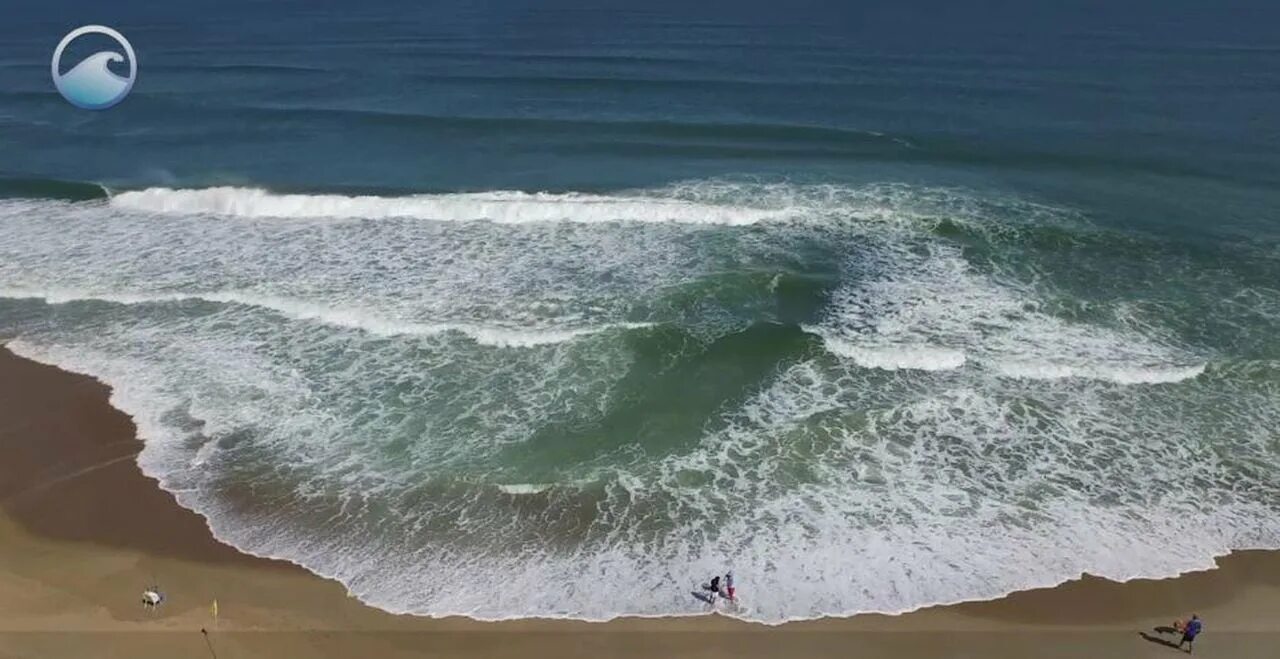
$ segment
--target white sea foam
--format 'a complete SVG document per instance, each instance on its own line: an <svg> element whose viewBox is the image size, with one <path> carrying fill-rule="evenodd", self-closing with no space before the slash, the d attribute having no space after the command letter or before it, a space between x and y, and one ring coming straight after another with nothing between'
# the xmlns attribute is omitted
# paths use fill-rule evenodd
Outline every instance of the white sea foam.
<svg viewBox="0 0 1280 659"><path fill-rule="evenodd" d="M497 484L498 489L505 493L513 495L527 495L541 493L551 488L555 484L547 483L511 483L507 484Z"/></svg>
<svg viewBox="0 0 1280 659"><path fill-rule="evenodd" d="M889 370L908 369L930 371L956 369L964 365L967 357L963 351L926 345L860 345L840 338L823 336L824 344L830 352L853 360L862 367ZM814 329L815 333L822 334L821 330Z"/></svg>
<svg viewBox="0 0 1280 659"><path fill-rule="evenodd" d="M590 223L620 221L745 225L788 216L788 211L708 204L674 198L508 191L405 196L401 197L283 194L252 188L217 187L197 189L152 188L115 194L109 202L116 208L171 214L207 214L254 218L418 218L442 221L464 221L483 220L511 224L562 221Z"/></svg>
<svg viewBox="0 0 1280 659"><path fill-rule="evenodd" d="M474 323L442 322L426 323L381 318L365 310L329 307L310 302L244 292L215 291L195 293L161 292L151 293L121 293L62 290L39 291L21 288L0 288L0 297L23 299L41 299L50 304L93 301L132 305L198 301L249 306L268 309L298 320L313 320L335 326L361 330L377 336L430 335L455 332L463 334L480 344L501 347L530 347L560 343L614 328L633 329L647 327L648 323L625 323L593 328L556 328L540 329L487 326Z"/></svg>
<svg viewBox="0 0 1280 659"><path fill-rule="evenodd" d="M1049 363L1034 363L1006 361L996 363L995 368L1001 374L1009 377L1035 379L1082 378L1107 380L1120 384L1155 384L1179 382L1197 377L1203 373L1206 365L1204 363L1180 367L1176 366L1143 368L1139 366L1126 367L1122 366L1113 367L1098 365L1085 366Z"/></svg>
<svg viewBox="0 0 1280 659"><path fill-rule="evenodd" d="M1100 379L1126 385L1176 382L1200 375L1205 361L1124 325L1126 318L1117 318L1115 328L1069 322L1042 311L1034 291L975 270L955 247L939 243L903 241L851 262L850 284L837 291L824 321L805 329L822 337L828 350L868 368L936 370L956 369L968 362L991 367L1006 377L1039 379L1078 378Z"/></svg>
<svg viewBox="0 0 1280 659"><path fill-rule="evenodd" d="M936 225L942 217L980 232L1002 232L1009 228L985 221L988 213L1015 211L1029 222L1071 224L1068 212L1014 199L981 200L962 192L941 188L924 189L896 184L876 184L864 186L767 184L724 180L700 180L677 183L663 188L609 194L533 192L515 190L394 196L280 193L260 188L236 187L179 188L157 187L111 194L109 204L114 209L180 216L201 215L248 218L295 218L374 219L414 218L440 221L488 221L505 224L632 222L743 226L769 222L803 220L811 222L920 228Z"/></svg>

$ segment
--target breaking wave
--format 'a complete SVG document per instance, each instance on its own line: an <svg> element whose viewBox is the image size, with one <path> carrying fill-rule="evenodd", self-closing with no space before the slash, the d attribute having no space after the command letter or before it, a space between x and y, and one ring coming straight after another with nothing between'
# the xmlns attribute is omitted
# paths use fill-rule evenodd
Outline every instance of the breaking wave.
<svg viewBox="0 0 1280 659"><path fill-rule="evenodd" d="M513 191L405 196L400 197L284 194L253 188L217 187L200 189L152 188L115 194L110 202L116 208L171 214L206 214L254 218L342 218L346 219L417 218L445 221L468 221L483 220L507 224L558 221L593 223L618 221L702 223L706 224L745 225L788 216L788 211L713 205L672 198L597 195L577 193L532 193Z"/></svg>
<svg viewBox="0 0 1280 659"><path fill-rule="evenodd" d="M241 292L163 293L132 294L128 293L95 293L83 291L37 291L18 289L0 289L0 297L19 299L39 299L51 304L67 304L75 302L102 302L126 305L159 304L192 301L249 306L272 310L295 320L314 320L334 326L361 330L377 336L432 335L453 332L463 334L480 344L503 347L527 347L559 343L613 328L632 329L647 327L647 323L622 323L605 327L545 329L513 328L454 322L425 323L382 318L363 310L344 308L333 308L310 302Z"/></svg>

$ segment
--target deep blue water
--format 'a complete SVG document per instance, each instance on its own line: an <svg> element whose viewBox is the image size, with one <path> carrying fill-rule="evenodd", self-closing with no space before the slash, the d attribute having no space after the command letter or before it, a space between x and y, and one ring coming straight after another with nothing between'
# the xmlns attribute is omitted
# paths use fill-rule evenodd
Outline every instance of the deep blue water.
<svg viewBox="0 0 1280 659"><path fill-rule="evenodd" d="M900 181L1001 187L1044 196L1155 230L1175 226L1208 231L1276 231L1262 216L1276 204L1272 191L1280 180L1280 11L1268 2L820 3L320 2L226 3L20 3L0 26L0 121L4 175L98 181L115 186L249 184L292 189L455 190L606 190L733 174L805 180ZM140 81L126 104L98 115L78 111L53 94L46 62L61 33L88 21L120 28L140 52Z"/></svg>

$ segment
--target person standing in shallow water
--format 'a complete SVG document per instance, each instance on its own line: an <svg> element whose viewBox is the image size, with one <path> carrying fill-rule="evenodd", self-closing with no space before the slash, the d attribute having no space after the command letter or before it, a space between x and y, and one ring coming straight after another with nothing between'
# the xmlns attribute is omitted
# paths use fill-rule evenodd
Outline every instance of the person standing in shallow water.
<svg viewBox="0 0 1280 659"><path fill-rule="evenodd" d="M1190 619L1182 628L1183 635L1181 640L1178 645L1179 650L1185 643L1187 646L1187 653L1193 652L1193 642L1202 629L1202 623L1197 614L1193 614Z"/></svg>
<svg viewBox="0 0 1280 659"><path fill-rule="evenodd" d="M702 585L704 589L714 594L719 594L720 590L720 582L721 578L717 575L712 578L709 583Z"/></svg>

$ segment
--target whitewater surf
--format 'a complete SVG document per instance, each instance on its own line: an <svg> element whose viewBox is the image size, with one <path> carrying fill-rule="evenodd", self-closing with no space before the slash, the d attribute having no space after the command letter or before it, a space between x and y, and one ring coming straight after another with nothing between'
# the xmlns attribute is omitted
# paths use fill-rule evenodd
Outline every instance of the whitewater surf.
<svg viewBox="0 0 1280 659"><path fill-rule="evenodd" d="M605 618L691 614L688 577L732 566L744 591L766 593L736 615L767 622L872 611L893 612L1059 583L1085 572L1121 579L1201 569L1230 548L1280 546L1275 470L1280 464L1266 433L1280 422L1280 376L1256 328L1276 292L1262 282L1278 266L1268 253L1237 257L1230 270L1204 266L1217 256L1156 237L1102 228L1079 210L989 190L893 184L794 183L709 179L651 188L548 192L506 190L398 195L276 192L258 186L112 189L109 197L0 199L0 328L19 354L100 378L114 388L113 403L135 417L146 446L138 462L183 504L204 514L218 537L250 553L284 558L342 582L359 599L386 610L432 616ZM1205 338L1198 317L1237 327ZM1251 303L1220 291L1239 290L1246 276ZM1097 279L1094 272L1129 272L1128 278ZM1134 263L1161 276L1136 279Z"/></svg>

